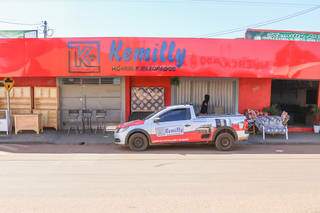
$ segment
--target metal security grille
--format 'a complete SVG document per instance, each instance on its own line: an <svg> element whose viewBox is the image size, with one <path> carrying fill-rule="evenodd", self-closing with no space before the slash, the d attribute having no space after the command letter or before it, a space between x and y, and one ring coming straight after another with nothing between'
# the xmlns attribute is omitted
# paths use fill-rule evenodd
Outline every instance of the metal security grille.
<svg viewBox="0 0 320 213"><path fill-rule="evenodd" d="M64 78L60 80L60 100L61 118L62 122L67 121L68 117L67 112L71 109L87 109L95 111L96 110L106 110L108 122L112 123L116 123L120 122L122 110L121 109L121 79L119 78L106 77L102 78L93 78L85 77L83 78Z"/></svg>
<svg viewBox="0 0 320 213"><path fill-rule="evenodd" d="M201 105L205 94L210 94L210 99L208 109L208 113L212 114L217 113L219 114L224 113L235 113L237 108L237 81L233 79L219 79L185 78L180 78L180 82L178 86L173 86L172 91L173 96L172 100L173 104L191 104L194 106L197 113L200 111Z"/></svg>
<svg viewBox="0 0 320 213"><path fill-rule="evenodd" d="M164 106L164 88L160 87L132 87L131 92L131 111L134 112L151 112L156 111L163 108Z"/></svg>

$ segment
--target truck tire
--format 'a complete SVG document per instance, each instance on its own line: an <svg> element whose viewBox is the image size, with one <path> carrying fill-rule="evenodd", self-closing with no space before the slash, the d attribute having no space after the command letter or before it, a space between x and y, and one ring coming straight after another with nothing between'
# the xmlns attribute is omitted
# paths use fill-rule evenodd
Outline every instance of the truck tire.
<svg viewBox="0 0 320 213"><path fill-rule="evenodd" d="M140 133L135 133L130 136L128 143L130 150L135 151L143 151L147 149L148 145L148 140L146 136L144 134Z"/></svg>
<svg viewBox="0 0 320 213"><path fill-rule="evenodd" d="M232 150L234 143L235 139L234 138L230 133L224 132L225 133L220 133L217 137L215 141L215 145L218 150L221 151L228 151Z"/></svg>

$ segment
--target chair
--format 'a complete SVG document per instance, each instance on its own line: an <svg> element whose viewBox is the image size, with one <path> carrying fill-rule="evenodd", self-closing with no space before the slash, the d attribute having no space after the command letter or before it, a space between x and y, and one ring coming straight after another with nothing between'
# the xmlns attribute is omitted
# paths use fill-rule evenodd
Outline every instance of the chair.
<svg viewBox="0 0 320 213"><path fill-rule="evenodd" d="M95 111L95 120L97 124L95 130L95 134L96 134L98 130L103 130L101 131L105 132L106 124L105 126L107 115L107 111L102 109L99 109Z"/></svg>
<svg viewBox="0 0 320 213"><path fill-rule="evenodd" d="M83 130L84 132L86 129L90 129L88 130L92 131L92 111L89 109L82 109L81 112L82 116L82 120Z"/></svg>
<svg viewBox="0 0 320 213"><path fill-rule="evenodd" d="M80 110L77 110L71 109L69 110L68 111L68 122L69 126L67 135L68 134L69 135L71 130L74 128L76 132L76 133L80 132L80 127L79 129L80 123Z"/></svg>
<svg viewBox="0 0 320 213"><path fill-rule="evenodd" d="M288 130L287 126L283 123L283 121L280 116L258 116L255 121L255 123L258 129L262 132L263 136L263 140L265 140L265 135L268 134L274 135L276 134L280 134L285 135L286 140L288 140Z"/></svg>

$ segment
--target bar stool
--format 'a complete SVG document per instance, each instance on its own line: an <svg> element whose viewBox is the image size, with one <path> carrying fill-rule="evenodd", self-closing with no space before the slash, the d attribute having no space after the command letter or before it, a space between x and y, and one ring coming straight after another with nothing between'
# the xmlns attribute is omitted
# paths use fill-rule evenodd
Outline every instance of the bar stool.
<svg viewBox="0 0 320 213"><path fill-rule="evenodd" d="M78 134L80 131L79 125L80 123L80 110L73 109L69 109L71 110L68 110L68 122L69 126L67 135L69 135L71 130L74 129L75 129L76 133Z"/></svg>
<svg viewBox="0 0 320 213"><path fill-rule="evenodd" d="M99 109L95 111L95 120L97 123L96 129L95 130L95 134L96 134L98 130L102 130L104 133L105 131L106 124L105 126L107 115L107 111L102 109Z"/></svg>
<svg viewBox="0 0 320 213"><path fill-rule="evenodd" d="M92 131L92 123L91 125L92 119L92 111L88 109L83 109L82 112L82 120L84 133L86 129L90 129L88 130Z"/></svg>

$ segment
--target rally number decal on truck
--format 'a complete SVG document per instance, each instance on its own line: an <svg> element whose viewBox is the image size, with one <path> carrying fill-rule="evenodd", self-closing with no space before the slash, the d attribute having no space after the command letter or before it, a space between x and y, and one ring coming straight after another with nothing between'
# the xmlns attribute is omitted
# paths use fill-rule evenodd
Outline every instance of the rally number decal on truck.
<svg viewBox="0 0 320 213"><path fill-rule="evenodd" d="M182 134L184 134L184 130L183 126L173 126L169 127L162 127L156 128L156 134L158 137L165 136L184 135Z"/></svg>

